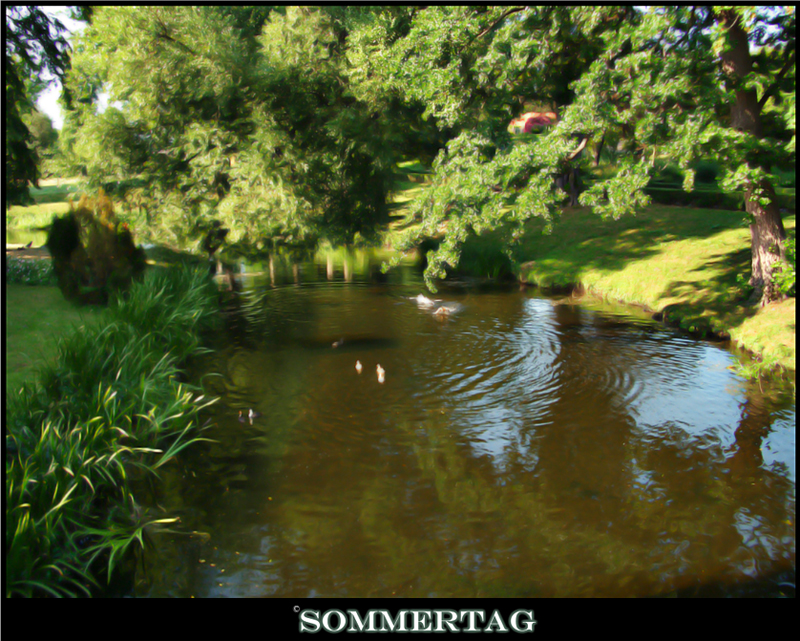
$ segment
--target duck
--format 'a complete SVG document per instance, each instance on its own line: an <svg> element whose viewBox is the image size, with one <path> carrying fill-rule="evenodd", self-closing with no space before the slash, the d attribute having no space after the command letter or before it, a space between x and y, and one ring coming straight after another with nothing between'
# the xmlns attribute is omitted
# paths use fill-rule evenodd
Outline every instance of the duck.
<svg viewBox="0 0 800 641"><path fill-rule="evenodd" d="M432 307L435 303L434 301L421 294L420 294L414 298L417 304L421 307Z"/></svg>
<svg viewBox="0 0 800 641"><path fill-rule="evenodd" d="M450 308L445 306L441 306L433 313L436 315L443 316L448 315L454 311Z"/></svg>
<svg viewBox="0 0 800 641"><path fill-rule="evenodd" d="M337 348L344 344L344 338L342 338L337 341L333 342L332 345L333 348Z"/></svg>
<svg viewBox="0 0 800 641"><path fill-rule="evenodd" d="M385 380L385 370L378 364L376 369L377 373L378 382L382 384Z"/></svg>
<svg viewBox="0 0 800 641"><path fill-rule="evenodd" d="M363 367L361 363L357 359L355 366L355 368L358 374L360 374L362 371Z"/></svg>
<svg viewBox="0 0 800 641"><path fill-rule="evenodd" d="M249 409L248 412L247 417L244 416L242 411L240 409L238 418L239 422L245 423L246 418L250 423L252 425L254 419L259 417L262 415L258 412L253 410L254 409Z"/></svg>

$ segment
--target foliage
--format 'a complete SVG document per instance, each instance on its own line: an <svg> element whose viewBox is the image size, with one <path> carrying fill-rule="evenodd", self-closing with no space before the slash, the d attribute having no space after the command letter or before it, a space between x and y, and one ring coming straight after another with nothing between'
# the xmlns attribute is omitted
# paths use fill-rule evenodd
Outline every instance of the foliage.
<svg viewBox="0 0 800 641"><path fill-rule="evenodd" d="M785 296L796 296L796 251L795 247L796 237L789 237L785 244L785 251L786 259L778 262L773 277L780 293Z"/></svg>
<svg viewBox="0 0 800 641"><path fill-rule="evenodd" d="M9 396L6 412L6 560L7 596L61 596L90 595L103 577L106 581L132 544L142 545L144 531L176 520L150 518L138 508L131 488L132 478L143 473L152 474L197 438L199 412L209 403L194 387L179 383L179 364L200 350L200 334L212 326L215 295L204 273L173 269L168 273L153 273L132 288L129 300L116 299L103 321L59 340L56 363L41 370L38 381Z"/></svg>
<svg viewBox="0 0 800 641"><path fill-rule="evenodd" d="M612 219L633 212L648 201L642 194L657 158L672 159L684 173L683 188L691 191L695 178L692 163L709 156L719 164L720 185L727 190L741 190L757 181L774 179L771 168L793 165L793 125L785 117L794 105L783 93L793 92L793 12L768 13L740 10L753 45L760 48L750 81L763 89L759 98L765 114L762 132L744 132L730 128L729 119L739 80L726 74L726 32L720 25L721 17L711 9L684 6L641 10L633 7L431 7L411 10L410 23L392 30L395 24L380 16L373 20L371 36L361 40L360 76L368 78L371 90L400 94L406 103L426 105L426 115L455 133L436 160L431 188L415 203L417 217L425 224L405 242L410 247L426 236L445 234L439 251L432 256L427 276L441 276L444 266L456 264L465 238L486 229L504 229L512 246L523 222L534 215L553 222L558 216L563 194L550 188L550 176L560 172L587 136L615 149L616 174L596 181L581 197L581 203ZM506 129L509 120L520 112L518 97L557 109L561 122L543 134L509 142ZM570 78L567 87L558 84L565 68Z"/></svg>
<svg viewBox="0 0 800 641"><path fill-rule="evenodd" d="M32 111L35 98L31 90L31 79L38 80L41 73L46 70L56 77L62 77L69 65L68 44L63 35L65 28L58 20L50 17L38 7L32 6L12 5L7 8L5 15L6 20L4 57L5 99L4 103L5 149L4 195L6 204L23 204L30 201L29 184L37 185L39 156L36 147L36 139L25 120L25 116ZM43 88L40 81L37 88Z"/></svg>
<svg viewBox="0 0 800 641"><path fill-rule="evenodd" d="M53 126L52 122L48 116L37 109L22 117L31 134L33 147L38 157L44 162L52 159L55 154L57 148L58 132Z"/></svg>
<svg viewBox="0 0 800 641"><path fill-rule="evenodd" d="M32 285L52 285L57 284L51 261L45 260L31 260L6 257L6 275L5 282Z"/></svg>
<svg viewBox="0 0 800 641"><path fill-rule="evenodd" d="M540 6L226 7L98 7L78 43L69 82L77 108L67 117L62 150L93 184L140 177L144 184L124 193L129 206L152 228L199 240L215 218L232 231L227 241L243 250L303 247L325 238L339 244L375 236L375 228L387 221L386 199L395 162L414 156L433 159L431 180L409 211L422 225L404 239L409 249L427 238L442 238L425 271L428 284L458 262L464 241L487 230L502 230L511 249L529 218L542 217L548 230L557 220L568 194L553 185L553 177L588 164L582 150L602 146L613 156L615 170L590 184L579 200L608 220L634 213L650 201L644 192L657 164L670 161L682 174L681 188L691 192L697 180L713 180L726 192L740 192L761 233L782 252L783 233L772 188L794 164L794 12L778 8L685 6ZM509 121L532 103L558 112L558 124L537 135L512 138L507 131ZM772 259L753 263L753 285L759 288L772 268ZM109 108L99 114L95 106L101 91L109 94ZM705 158L716 166L697 166Z"/></svg>
<svg viewBox="0 0 800 641"><path fill-rule="evenodd" d="M227 6L101 7L92 15L92 24L77 41L74 65L68 82L78 100L65 122L63 152L75 170L84 171L91 185L98 186L110 179L141 178L142 184L123 192L127 207L138 212L147 227L176 235L174 239L199 241L214 219L232 231L227 240L244 252L280 246L303 248L323 237L337 243L352 243L358 237L374 238L377 226L388 221L387 197L395 153L380 118L357 101L348 87L344 44L352 21L366 9L291 7L277 9ZM100 90L108 91L110 106L102 114L94 111Z"/></svg>
<svg viewBox="0 0 800 641"><path fill-rule="evenodd" d="M84 303L105 304L112 292L126 289L133 279L141 275L145 267L145 252L135 245L132 234L126 224L119 224L116 220L111 200L102 191L93 199L83 196L76 207L71 207L66 215L54 218L48 236L47 244L61 291L67 299Z"/></svg>

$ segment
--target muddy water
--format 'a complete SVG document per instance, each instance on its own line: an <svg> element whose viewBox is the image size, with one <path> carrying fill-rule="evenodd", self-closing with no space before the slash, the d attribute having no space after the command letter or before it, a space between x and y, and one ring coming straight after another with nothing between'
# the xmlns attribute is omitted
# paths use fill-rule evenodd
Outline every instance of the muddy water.
<svg viewBox="0 0 800 641"><path fill-rule="evenodd" d="M533 292L466 287L442 290L431 307L412 299L425 290L413 270L394 271L386 284L368 279L368 270L345 272L310 263L287 273L284 285L272 273L248 278L240 310L229 314L227 332L203 367L208 387L222 397L206 435L217 442L199 444L166 473L149 507L181 517L180 533L150 533L154 546L138 575L135 593L141 596L379 596L384 597L623 596L731 594L757 583L766 594L781 592L781 578L795 567L795 404L790 390L748 384L731 371L733 356L720 345L689 339L627 310L541 297ZM378 364L385 370L385 382L378 382ZM453 311L434 314L443 304Z"/></svg>

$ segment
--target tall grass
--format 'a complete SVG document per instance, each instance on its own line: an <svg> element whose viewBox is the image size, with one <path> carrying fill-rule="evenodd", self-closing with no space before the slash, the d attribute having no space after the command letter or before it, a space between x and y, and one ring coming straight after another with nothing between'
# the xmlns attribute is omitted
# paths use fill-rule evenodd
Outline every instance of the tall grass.
<svg viewBox="0 0 800 641"><path fill-rule="evenodd" d="M190 444L201 439L200 411L215 401L206 399L196 387L180 382L182 363L202 350L201 334L214 326L216 293L205 273L182 268L154 270L111 305L102 321L59 340L55 362L41 369L36 384L27 384L9 397L6 412L6 556L7 596L74 596L99 594L126 553L143 544L145 530L173 522L168 518L150 518L138 508L132 489L132 479L154 473Z"/></svg>

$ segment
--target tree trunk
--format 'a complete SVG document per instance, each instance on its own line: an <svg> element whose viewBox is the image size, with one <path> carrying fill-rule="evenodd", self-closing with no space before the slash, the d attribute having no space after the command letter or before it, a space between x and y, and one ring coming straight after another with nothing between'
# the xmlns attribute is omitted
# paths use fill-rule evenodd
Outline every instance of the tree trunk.
<svg viewBox="0 0 800 641"><path fill-rule="evenodd" d="M785 258L784 243L786 235L776 200L774 188L767 180L758 185L748 186L745 191L745 206L753 221L750 226L752 243L751 276L749 283L754 287L752 302L759 302L762 306L781 297L780 293L774 285L772 275L773 267L777 260ZM717 13L717 19L728 34L728 45L721 53L722 69L734 85L736 99L731 111L731 126L760 138L762 134L761 111L756 90L743 88L742 82L752 69L752 63L747 36L737 12L731 8ZM770 200L767 206L760 204L757 191Z"/></svg>
<svg viewBox="0 0 800 641"><path fill-rule="evenodd" d="M747 190L745 196L746 210L753 217L753 222L750 226L751 238L751 277L749 283L754 289L751 302L764 306L771 301L779 300L782 296L772 279L773 267L778 260L785 260L784 242L786 235L783 223L777 206L774 189L768 183L763 186L770 199L769 206L763 207L756 198L751 196L751 190Z"/></svg>
<svg viewBox="0 0 800 641"><path fill-rule="evenodd" d="M598 167L600 163L601 153L602 153L605 141L605 134L603 134L599 143L596 150L594 158L594 167Z"/></svg>

